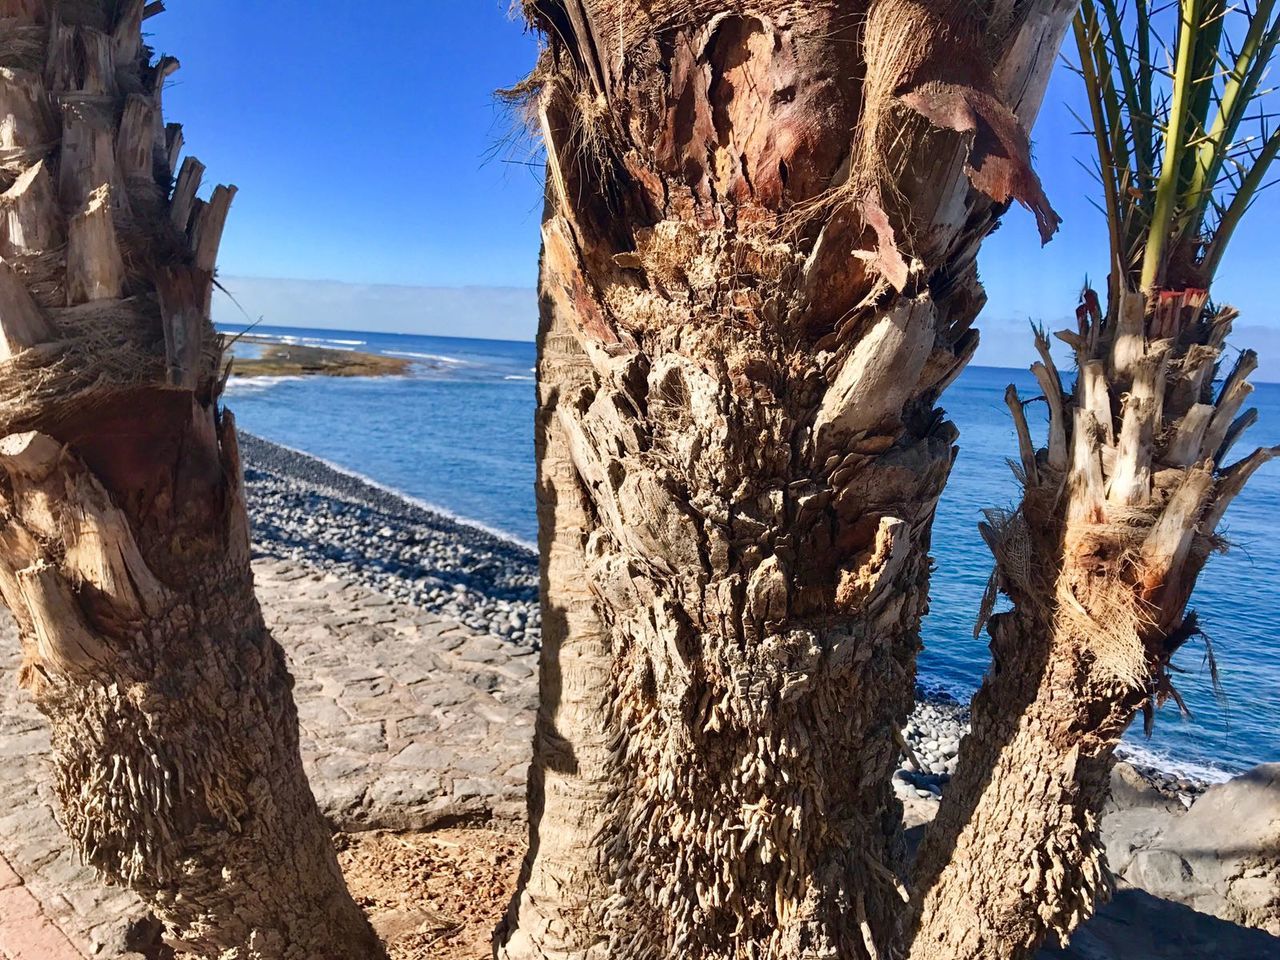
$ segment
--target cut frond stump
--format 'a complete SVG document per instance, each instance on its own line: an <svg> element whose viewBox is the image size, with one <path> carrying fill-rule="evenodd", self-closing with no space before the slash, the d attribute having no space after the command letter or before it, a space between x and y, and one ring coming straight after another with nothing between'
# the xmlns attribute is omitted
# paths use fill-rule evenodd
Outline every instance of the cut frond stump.
<svg viewBox="0 0 1280 960"><path fill-rule="evenodd" d="M69 306L99 300L118 299L124 294L126 274L112 214L109 187L102 187L92 194L85 209L70 221L68 231L67 264L67 293Z"/></svg>

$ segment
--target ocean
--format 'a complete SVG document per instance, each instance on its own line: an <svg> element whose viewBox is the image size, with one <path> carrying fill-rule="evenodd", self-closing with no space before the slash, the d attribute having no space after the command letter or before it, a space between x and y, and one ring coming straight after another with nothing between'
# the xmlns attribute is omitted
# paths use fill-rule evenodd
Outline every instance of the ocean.
<svg viewBox="0 0 1280 960"><path fill-rule="evenodd" d="M256 326L253 333L323 346L389 354L414 361L411 376L387 378L262 378L231 381L225 399L243 429L305 452L451 514L530 545L535 541L533 434L535 348L532 343ZM1280 545L1273 524L1280 523L1280 465L1262 469L1228 513L1225 531L1233 547L1226 556L1212 558L1192 599L1217 657L1224 696L1215 696L1202 642L1194 641L1178 655L1176 683L1193 715L1185 719L1172 705L1160 712L1150 740L1136 728L1128 737L1127 752L1162 767L1216 780L1262 762L1280 760L1280 664L1274 620L1280 607ZM1011 381L1025 397L1039 393L1027 371L970 367L941 401L961 433L959 458L939 508L934 533L935 570L920 666L922 682L966 699L980 681L990 657L984 638L973 639L973 624L991 567L991 558L976 529L984 508L1013 504L1018 490L1005 461L1017 451L1003 392ZM1249 438L1254 444L1280 441L1280 384L1259 384L1250 402L1259 409L1260 423Z"/></svg>

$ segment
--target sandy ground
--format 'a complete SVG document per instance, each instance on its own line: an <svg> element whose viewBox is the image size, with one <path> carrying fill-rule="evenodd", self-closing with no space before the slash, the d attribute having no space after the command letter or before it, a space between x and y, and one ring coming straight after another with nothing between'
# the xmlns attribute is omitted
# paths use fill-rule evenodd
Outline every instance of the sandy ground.
<svg viewBox="0 0 1280 960"><path fill-rule="evenodd" d="M353 895L369 915L377 933L388 944L391 960L478 960L492 956L491 937L513 893L524 850L525 830L514 825L495 827L459 827L419 833L373 832L338 836L339 859Z"/></svg>
<svg viewBox="0 0 1280 960"><path fill-rule="evenodd" d="M446 828L427 832L341 834L336 838L340 861L354 897L368 912L376 930L388 945L391 960L488 960L492 955L491 937L513 894L525 843L525 829L513 823L498 826ZM1280 941L1260 930L1238 926L1122 884L1114 900L1076 932L1069 947L1045 946L1036 960L1261 960L1280 960ZM932 817L937 805L921 801L907 801L905 815L909 839L918 839L919 828Z"/></svg>

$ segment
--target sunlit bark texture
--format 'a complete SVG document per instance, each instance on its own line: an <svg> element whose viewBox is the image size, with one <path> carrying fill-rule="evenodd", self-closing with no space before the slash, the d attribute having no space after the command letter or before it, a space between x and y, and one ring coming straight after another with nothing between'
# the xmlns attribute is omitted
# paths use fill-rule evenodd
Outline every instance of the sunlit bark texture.
<svg viewBox="0 0 1280 960"><path fill-rule="evenodd" d="M246 517L233 419L218 410L223 364L209 315L216 252L234 189L218 186L207 202L196 198L203 167L188 157L173 181L183 133L162 121L161 92L177 61L154 61L142 41L142 21L163 5L133 0L0 0L0 592L20 625L25 656L20 678L51 723L60 819L77 852L111 881L129 885L154 909L179 952L189 956L308 960L382 955L347 891L300 764L296 715L283 653L266 630L253 592Z"/></svg>
<svg viewBox="0 0 1280 960"><path fill-rule="evenodd" d="M973 728L963 745L957 773L919 856L916 890L927 892L912 957L942 960L1021 955L1051 932L1067 936L1109 890L1098 826L1116 746L1136 712L1178 697L1167 672L1172 655L1197 632L1195 615L1186 609L1196 579L1211 551L1226 546L1214 531L1250 476L1280 448L1260 449L1227 467L1232 448L1257 411L1241 412L1257 357L1249 350L1237 356L1219 387L1214 382L1235 311L1207 307L1205 290L1190 290L1146 296L1127 292L1104 316L1092 291L1085 292L1077 330L1060 334L1076 352L1079 373L1073 391L1065 392L1043 336L1036 337L1043 360L1033 367L1049 409L1048 447L1036 451L1017 391L1007 393L1021 443L1019 474L1026 494L1016 511L991 513L983 531L997 561L988 600L1003 591L1015 607L988 620L994 667L973 703Z"/></svg>
<svg viewBox="0 0 1280 960"><path fill-rule="evenodd" d="M548 46L524 94L536 111L548 152L539 373L539 502L544 579L542 702L531 782L531 853L498 946L501 957L887 957L903 935L900 814L888 782L912 699L934 506L951 468L956 433L934 404L977 346L971 324L983 302L974 256L1008 202L1027 205L1046 240L1058 222L1029 166L1027 135L1071 9L1070 3L762 3L538 1L525 6Z"/></svg>

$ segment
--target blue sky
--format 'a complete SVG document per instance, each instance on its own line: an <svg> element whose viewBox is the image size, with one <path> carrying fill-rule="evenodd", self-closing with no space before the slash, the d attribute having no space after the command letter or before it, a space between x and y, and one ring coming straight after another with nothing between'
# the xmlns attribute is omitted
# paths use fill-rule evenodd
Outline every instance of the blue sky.
<svg viewBox="0 0 1280 960"><path fill-rule="evenodd" d="M537 44L507 13L508 0L385 0L368 6L325 0L220 1L170 0L170 11L148 22L154 46L183 60L166 95L167 118L184 123L188 151L207 163L210 178L240 186L219 263L223 281L247 313L276 325L318 325L520 339L532 338L542 175L529 143L518 138L515 121L494 103L493 90L518 81L532 63ZM1041 251L1031 216L1016 208L984 248L979 265L991 300L979 325L985 330L979 363L1021 366L1029 355L1028 317L1058 326L1071 315L1085 273L1100 281L1106 270L1105 234L1100 216L1089 203L1097 188L1076 158L1087 160L1089 148L1065 102L1079 102L1076 77L1058 69L1033 136L1038 171L1065 223L1057 239ZM1238 336L1280 359L1280 324L1272 307L1280 297L1280 270L1271 238L1280 196L1272 191L1260 200L1236 238L1215 292L1244 311ZM361 315L341 323L335 299L361 303ZM217 319L244 319L239 308L222 301ZM360 288L347 291L311 281L335 281Z"/></svg>

